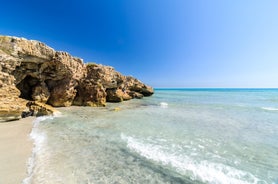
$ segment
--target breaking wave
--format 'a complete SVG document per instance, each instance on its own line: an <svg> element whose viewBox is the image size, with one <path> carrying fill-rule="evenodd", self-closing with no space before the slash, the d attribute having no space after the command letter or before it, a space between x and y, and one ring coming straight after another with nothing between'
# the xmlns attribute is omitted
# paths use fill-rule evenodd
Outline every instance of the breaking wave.
<svg viewBox="0 0 278 184"><path fill-rule="evenodd" d="M267 183L257 178L253 174L219 163L213 163L206 160L200 161L196 161L189 157L180 153L175 153L175 151L167 148L161 145L150 143L146 143L138 139L132 137L126 136L122 134L121 137L127 144L128 148L133 151L149 160L155 161L159 164L166 166L169 166L175 169L178 173L190 178L192 181L196 180L207 183L220 184L235 184L233 183L242 184L246 184Z"/></svg>

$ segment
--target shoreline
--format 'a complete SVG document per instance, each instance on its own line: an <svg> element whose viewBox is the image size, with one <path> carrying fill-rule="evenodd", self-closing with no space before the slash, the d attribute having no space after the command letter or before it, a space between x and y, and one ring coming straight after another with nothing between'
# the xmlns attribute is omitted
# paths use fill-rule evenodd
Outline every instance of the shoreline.
<svg viewBox="0 0 278 184"><path fill-rule="evenodd" d="M0 171L0 183L11 184L20 184L28 175L28 161L32 154L33 142L30 136L35 118L36 117L29 117L18 120L7 122L0 123L0 166L1 164Z"/></svg>

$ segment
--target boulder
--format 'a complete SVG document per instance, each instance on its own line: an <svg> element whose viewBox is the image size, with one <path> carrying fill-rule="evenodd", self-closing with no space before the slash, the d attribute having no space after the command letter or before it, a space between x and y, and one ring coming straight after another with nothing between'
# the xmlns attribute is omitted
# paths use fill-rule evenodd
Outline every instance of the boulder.
<svg viewBox="0 0 278 184"><path fill-rule="evenodd" d="M144 97L144 95L138 92L132 91L130 91L129 94L132 98L140 99Z"/></svg>
<svg viewBox="0 0 278 184"><path fill-rule="evenodd" d="M122 102L123 100L123 96L124 94L122 90L118 89L109 89L105 92L107 92L107 101L110 102Z"/></svg>
<svg viewBox="0 0 278 184"><path fill-rule="evenodd" d="M102 107L106 106L106 93L104 87L100 84L88 79L84 80L82 80L80 85L78 86L77 90L77 94L74 100L73 106L74 105L83 106Z"/></svg>
<svg viewBox="0 0 278 184"><path fill-rule="evenodd" d="M20 93L20 91L16 88L14 86L10 86L8 87L0 88L0 122L6 121L17 120L21 118L22 112L26 110L26 103L29 101L20 98L18 97Z"/></svg>
<svg viewBox="0 0 278 184"><path fill-rule="evenodd" d="M29 107L29 111L26 113L30 112L31 115L36 116L53 115L57 114L60 112L51 106L40 102L34 101L30 101L27 104L28 109Z"/></svg>
<svg viewBox="0 0 278 184"><path fill-rule="evenodd" d="M153 88L149 86L146 85L137 79L133 77L129 76L128 76L125 78L124 87L127 89L131 91L136 91L134 92L140 93L144 96L151 96L154 92Z"/></svg>

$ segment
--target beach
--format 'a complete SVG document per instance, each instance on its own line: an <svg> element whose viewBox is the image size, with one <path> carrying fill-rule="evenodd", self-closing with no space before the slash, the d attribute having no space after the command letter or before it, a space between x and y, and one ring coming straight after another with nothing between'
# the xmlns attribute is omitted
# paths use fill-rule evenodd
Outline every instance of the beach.
<svg viewBox="0 0 278 184"><path fill-rule="evenodd" d="M23 179L27 177L27 166L28 160L32 153L32 149L33 145L32 141L29 136L32 129L32 123L35 117L30 117L15 121L8 122L0 123L0 166L1 164L0 171L0 183L11 184L20 184Z"/></svg>
<svg viewBox="0 0 278 184"><path fill-rule="evenodd" d="M26 179L24 184L45 184L116 183L127 184L148 183L203 184L207 183L214 184L226 183L249 184L261 183L266 184L278 183L278 161L277 148L278 127L277 123L278 115L277 99L278 89L157 89L155 95L149 98L137 99L120 103L110 103L104 108L80 107L73 106L65 108L59 108L60 115L38 117L32 124L32 118L25 119L15 122L0 123L0 165L0 184L17 184L27 177L28 160L32 154L31 170L31 176Z"/></svg>

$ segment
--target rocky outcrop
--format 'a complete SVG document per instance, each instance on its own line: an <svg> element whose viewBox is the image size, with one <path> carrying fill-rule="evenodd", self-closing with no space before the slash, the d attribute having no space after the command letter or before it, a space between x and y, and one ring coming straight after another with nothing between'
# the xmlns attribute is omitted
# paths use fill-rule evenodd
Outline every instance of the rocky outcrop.
<svg viewBox="0 0 278 184"><path fill-rule="evenodd" d="M28 101L21 98L19 98L20 92L14 85L7 86L3 85L0 84L0 122L5 121L17 120L20 119L23 111L26 111L26 104Z"/></svg>
<svg viewBox="0 0 278 184"><path fill-rule="evenodd" d="M60 112L51 106L37 101L30 101L25 105L28 107L28 111L27 112L23 112L23 116L41 116L46 115L59 114Z"/></svg>
<svg viewBox="0 0 278 184"><path fill-rule="evenodd" d="M141 98L144 96L149 96L153 94L153 89L133 77L125 76L114 70L113 67L96 64L84 64L82 59L74 57L67 53L57 51L40 42L21 38L5 36L0 36L0 121L19 119L22 112L30 111L30 105L26 107L27 101L34 101L37 103L48 104L55 107L64 107L73 105L84 106L105 106L107 102L120 102L124 100L128 100L134 98Z"/></svg>

